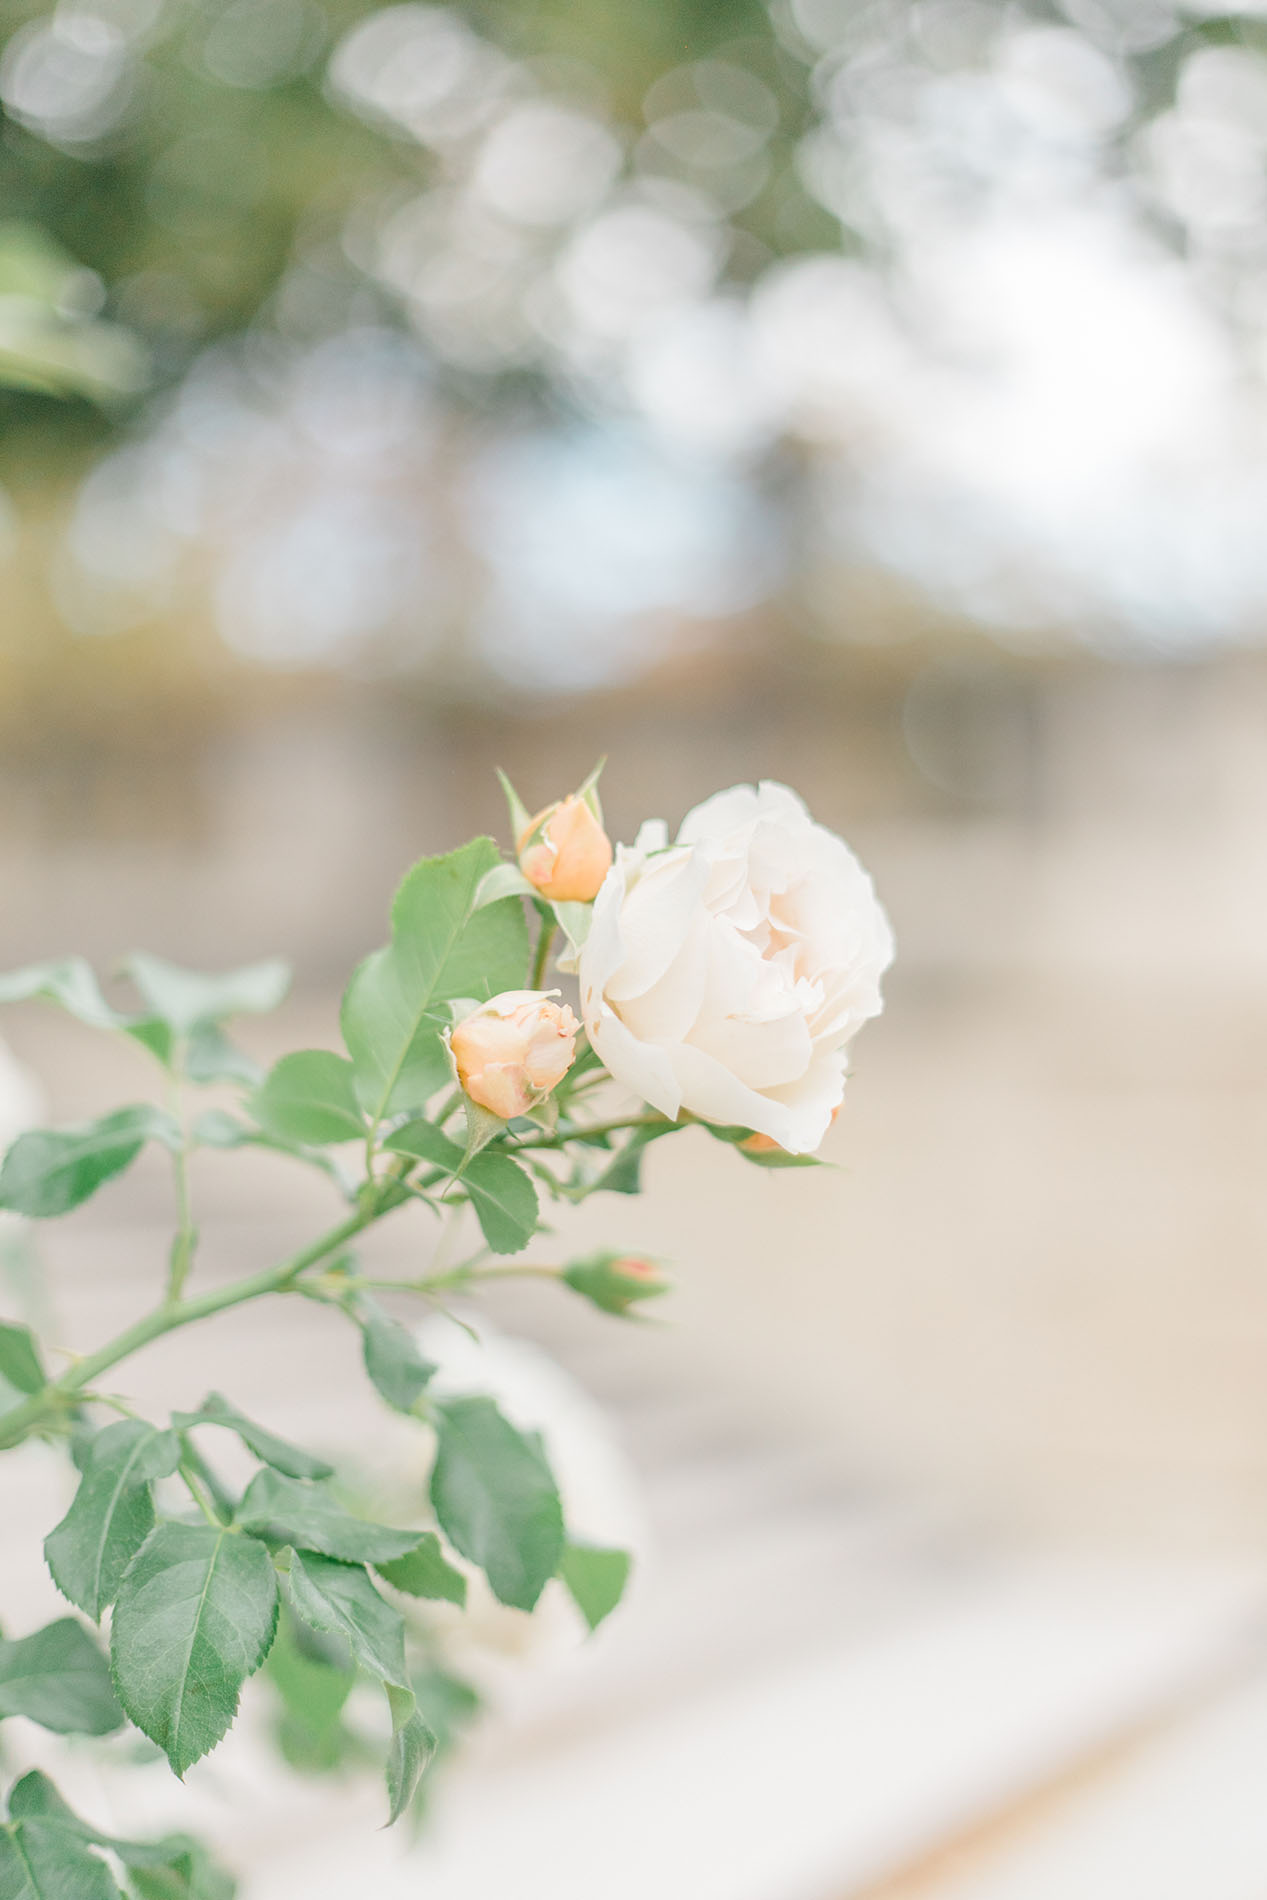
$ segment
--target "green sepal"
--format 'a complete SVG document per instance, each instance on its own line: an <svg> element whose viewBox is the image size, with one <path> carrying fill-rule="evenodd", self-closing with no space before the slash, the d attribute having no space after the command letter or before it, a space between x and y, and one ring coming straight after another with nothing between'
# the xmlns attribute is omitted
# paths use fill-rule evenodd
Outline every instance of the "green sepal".
<svg viewBox="0 0 1267 1900"><path fill-rule="evenodd" d="M527 810L506 773L500 768L496 768L496 774L506 800L512 832L512 842L516 852L520 847L521 841L531 822L531 815Z"/></svg>
<svg viewBox="0 0 1267 1900"><path fill-rule="evenodd" d="M603 815L598 790L598 784L607 762L606 754L599 760L576 791L575 796L583 800L587 805L598 822L603 824Z"/></svg>
<svg viewBox="0 0 1267 1900"><path fill-rule="evenodd" d="M523 875L516 864L502 861L486 873L477 888L475 903L475 909L481 909L486 905L508 897L526 897L533 900L537 895L535 888Z"/></svg>
<svg viewBox="0 0 1267 1900"><path fill-rule="evenodd" d="M469 1166L470 1160L493 1141L506 1133L508 1125L506 1120L467 1097L462 1103L465 1126L465 1140L463 1150L463 1167Z"/></svg>
<svg viewBox="0 0 1267 1900"><path fill-rule="evenodd" d="M570 974L575 971L575 960L587 940L593 917L593 904L573 901L563 901L552 904L554 915L568 942L570 957L560 959L560 967Z"/></svg>

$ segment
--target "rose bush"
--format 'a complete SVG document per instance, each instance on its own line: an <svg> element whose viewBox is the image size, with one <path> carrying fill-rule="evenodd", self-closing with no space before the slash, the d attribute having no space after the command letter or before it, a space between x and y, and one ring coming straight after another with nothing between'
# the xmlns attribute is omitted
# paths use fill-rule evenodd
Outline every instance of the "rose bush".
<svg viewBox="0 0 1267 1900"><path fill-rule="evenodd" d="M71 1126L17 1130L32 1111L0 1044L0 1135L18 1132L0 1163L0 1220L41 1221L69 1216L156 1146L171 1159L175 1234L158 1256L153 1303L91 1351L47 1346L26 1316L0 1319L0 1451L42 1437L67 1449L66 1494L43 1546L50 1575L74 1611L31 1633L0 1640L0 1719L17 1714L57 1732L107 1737L132 1722L182 1775L229 1732L247 1679L266 1671L278 1704L277 1736L288 1760L329 1769L363 1748L341 1713L359 1676L378 1688L390 1819L427 1800L423 1777L478 1702L439 1651L465 1605L497 1602L513 1620L566 1592L591 1630L617 1606L630 1571L629 1552L589 1541L590 1509L559 1484L538 1415L517 1423L493 1391L453 1385L381 1300L438 1302L512 1276L551 1283L611 1315L632 1317L669 1288L660 1264L616 1246L571 1259L529 1247L591 1195L637 1193L644 1148L703 1120L753 1166L807 1165L840 1100L848 1042L879 1005L892 938L865 871L784 786L734 787L694 809L671 846L663 824L646 826L609 868L595 773L532 821L505 779L518 863L485 837L412 866L392 901L389 939L353 971L339 1011L344 1048L294 1049L262 1075L227 1025L281 1004L288 972L276 959L209 975L137 953L122 965L127 992L105 992L85 960L66 956L0 975L0 1004L44 1000L144 1051L156 1065L154 1094ZM274 1295L305 1298L357 1332L365 1375L386 1406L418 1425L420 1463L396 1524L348 1510L331 1460L281 1437L218 1390L151 1421L114 1389L114 1369L170 1333ZM122 1899L104 1851L125 1867L132 1900L163 1890L177 1900L229 1900L233 1883L184 1835L138 1845L96 1831L36 1772L16 1782L0 1832L0 1896L34 1893L29 1869L40 1860L39 1893ZM294 1252L237 1278L201 1278L196 1176L204 1151L259 1150L307 1167L338 1200L332 1225ZM355 1251L362 1235L389 1217L443 1223L416 1271L386 1275ZM545 980L560 931L571 948L558 967L578 972L587 1035ZM258 1467L245 1485L220 1466L226 1432ZM634 1105L603 1102L611 1082L646 1099ZM9 1298L21 1303L30 1273L13 1274ZM109 1662L91 1626L109 1618Z"/></svg>
<svg viewBox="0 0 1267 1900"><path fill-rule="evenodd" d="M611 1075L669 1117L688 1111L705 1120L755 1130L795 1155L817 1149L843 1096L847 1046L860 1027L882 1009L880 981L893 956L892 932L867 874L842 839L813 821L801 800L785 786L764 782L719 793L690 811L672 846L660 821L643 825L633 848L621 847L595 901L592 924L578 959L583 1018L592 1045Z"/></svg>

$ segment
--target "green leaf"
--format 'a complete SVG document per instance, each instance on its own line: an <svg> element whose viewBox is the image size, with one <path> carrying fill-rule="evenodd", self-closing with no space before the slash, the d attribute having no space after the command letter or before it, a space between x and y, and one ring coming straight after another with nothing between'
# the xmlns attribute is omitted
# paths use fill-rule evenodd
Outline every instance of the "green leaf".
<svg viewBox="0 0 1267 1900"><path fill-rule="evenodd" d="M539 1208L535 1188L521 1166L507 1154L484 1150L465 1160L461 1150L430 1122L415 1119L394 1132L384 1145L387 1149L426 1161L453 1175L470 1200L489 1247L494 1253L511 1254L521 1251L536 1230Z"/></svg>
<svg viewBox="0 0 1267 1900"><path fill-rule="evenodd" d="M645 1149L654 1141L677 1130L679 1124L667 1123L661 1127L637 1129L615 1153L611 1160L590 1188L588 1192L607 1191L631 1195L642 1192L642 1166Z"/></svg>
<svg viewBox="0 0 1267 1900"><path fill-rule="evenodd" d="M445 1559L440 1541L433 1531L423 1534L414 1548L399 1559L375 1565L379 1575L395 1588L416 1598L449 1601L460 1607L465 1607L467 1592L466 1577Z"/></svg>
<svg viewBox="0 0 1267 1900"><path fill-rule="evenodd" d="M276 1576L268 1551L260 1542L211 1526L168 1523L155 1529L124 1575L113 1617L112 1654L116 1692L130 1720L165 1752L175 1773L181 1775L220 1740L235 1716L242 1682L260 1666L271 1644L277 1620Z"/></svg>
<svg viewBox="0 0 1267 1900"><path fill-rule="evenodd" d="M97 1028L119 1029L128 1027L130 1018L111 1007L104 998L93 970L83 958L70 957L23 968L0 976L0 1004L39 998L57 1003L80 1021Z"/></svg>
<svg viewBox="0 0 1267 1900"><path fill-rule="evenodd" d="M291 1601L297 1615L318 1630L345 1638L356 1660L382 1683L408 1690L404 1645L405 1626L402 1615L379 1595L363 1565L344 1563L315 1553L294 1550L288 1578Z"/></svg>
<svg viewBox="0 0 1267 1900"><path fill-rule="evenodd" d="M62 1131L39 1130L20 1135L6 1155L0 1173L0 1206L34 1218L50 1218L64 1214L79 1205L107 1181L131 1165L148 1139L159 1139L172 1148L179 1147L180 1132L172 1117L150 1104L122 1108L95 1121Z"/></svg>
<svg viewBox="0 0 1267 1900"><path fill-rule="evenodd" d="M83 1841L110 1849L128 1868L131 1888L139 1900L233 1900L235 1881L215 1864L200 1843L183 1834L168 1835L155 1842L137 1842L113 1837L89 1826L71 1810L45 1775L33 1770L19 1780L10 1793L9 1810L13 1819L52 1821Z"/></svg>
<svg viewBox="0 0 1267 1900"><path fill-rule="evenodd" d="M393 1739L386 1767L392 1823L410 1799L435 1746L435 1739L419 1716L406 1672L403 1617L378 1594L363 1566L341 1562L306 1551L293 1550L288 1578L291 1601L297 1615L315 1630L343 1638L356 1660L385 1686L392 1714Z"/></svg>
<svg viewBox="0 0 1267 1900"><path fill-rule="evenodd" d="M24 1638L0 1643L0 1716L22 1715L57 1733L107 1734L122 1725L123 1715L113 1693L107 1662L87 1631L72 1618L63 1618Z"/></svg>
<svg viewBox="0 0 1267 1900"><path fill-rule="evenodd" d="M192 1139L196 1145L228 1150L254 1145L264 1145L258 1130L241 1121L224 1109L212 1108L204 1111L194 1119L191 1128Z"/></svg>
<svg viewBox="0 0 1267 1900"><path fill-rule="evenodd" d="M429 1493L440 1524L453 1547L484 1570L499 1601L527 1611L534 1607L547 1581L556 1573L563 1551L564 1533L559 1494L538 1435L518 1432L488 1396L453 1399L436 1408L438 1444Z"/></svg>
<svg viewBox="0 0 1267 1900"><path fill-rule="evenodd" d="M536 1230L539 1214L536 1190L520 1165L505 1154L486 1151L474 1156L460 1177L473 1207L486 1241L493 1252L504 1255L517 1253L525 1247Z"/></svg>
<svg viewBox="0 0 1267 1900"><path fill-rule="evenodd" d="M264 1463L294 1479L320 1479L329 1477L334 1473L331 1465L283 1439L248 1418L219 1393L213 1392L208 1394L196 1412L173 1414L172 1426L180 1432L199 1425L218 1425L235 1433L242 1443Z"/></svg>
<svg viewBox="0 0 1267 1900"><path fill-rule="evenodd" d="M564 933L573 956L579 953L587 940L593 917L593 903L557 902L553 906L555 916ZM562 968L570 970L574 967L571 963L561 963Z"/></svg>
<svg viewBox="0 0 1267 1900"><path fill-rule="evenodd" d="M191 1128L192 1139L196 1145L226 1150L250 1147L281 1154L299 1160L323 1173L344 1192L345 1184L337 1163L324 1152L270 1136L223 1110L210 1109L196 1117Z"/></svg>
<svg viewBox="0 0 1267 1900"><path fill-rule="evenodd" d="M201 1085L229 1082L254 1087L260 1083L263 1073L258 1063L229 1040L217 1024L208 1022L195 1025L188 1038L185 1057L185 1074L191 1082Z"/></svg>
<svg viewBox="0 0 1267 1900"><path fill-rule="evenodd" d="M12 1821L0 1827L0 1900L121 1900L120 1891L106 1864L78 1833L56 1822L33 1819Z"/></svg>
<svg viewBox="0 0 1267 1900"><path fill-rule="evenodd" d="M284 1604L276 1638L264 1668L282 1703L278 1742L289 1764L307 1772L323 1772L338 1766L346 1757L353 1738L340 1718L356 1678L343 1638L332 1640L297 1621L293 1611Z"/></svg>
<svg viewBox="0 0 1267 1900"><path fill-rule="evenodd" d="M273 959L219 974L205 974L179 967L147 953L135 953L124 960L123 967L143 999L151 1015L162 1020L178 1036L189 1036L197 1027L243 1013L258 1014L270 1012L280 1004L289 989L290 969L284 961Z"/></svg>
<svg viewBox="0 0 1267 1900"><path fill-rule="evenodd" d="M41 1363L35 1338L27 1327L8 1322L0 1322L0 1377L19 1392L30 1395L42 1389L47 1382L47 1377Z"/></svg>
<svg viewBox="0 0 1267 1900"><path fill-rule="evenodd" d="M388 1114L420 1107L449 1076L448 1060L440 1041L444 1003L463 996L482 1000L521 982L528 957L527 927L520 901L511 897L476 908L481 881L501 860L493 841L483 837L443 857L423 859L405 876L392 907L392 943L371 955L355 972L342 1003L342 1030L355 1070L358 1097L375 1123Z"/></svg>
<svg viewBox="0 0 1267 1900"><path fill-rule="evenodd" d="M317 1146L366 1138L366 1120L356 1094L354 1067L348 1059L325 1050L308 1050L286 1055L274 1067L249 1104L265 1132L284 1140Z"/></svg>
<svg viewBox="0 0 1267 1900"><path fill-rule="evenodd" d="M631 1556L623 1550L589 1545L569 1540L564 1551L559 1574L592 1631L596 1630L621 1600L631 1568Z"/></svg>
<svg viewBox="0 0 1267 1900"><path fill-rule="evenodd" d="M434 1124L423 1119L416 1119L408 1122L393 1132L382 1144L386 1150L422 1160L456 1175L462 1166L464 1151Z"/></svg>
<svg viewBox="0 0 1267 1900"><path fill-rule="evenodd" d="M153 1530L155 1519L149 1483L176 1470L180 1448L174 1432L159 1430L143 1421L126 1419L105 1428L90 1443L83 1477L67 1514L45 1540L44 1555L56 1585L72 1603L97 1619L114 1599L127 1566Z"/></svg>
<svg viewBox="0 0 1267 1900"><path fill-rule="evenodd" d="M422 1356L412 1336L406 1328L379 1311L371 1308L362 1320L364 1364L371 1382L390 1407L410 1415L437 1368Z"/></svg>
<svg viewBox="0 0 1267 1900"><path fill-rule="evenodd" d="M388 1687L388 1696L393 1722L393 1734L386 1767L386 1778L389 1800L389 1826L395 1823L412 1799L422 1775L436 1752L437 1740L418 1712L413 1692Z"/></svg>
<svg viewBox="0 0 1267 1900"><path fill-rule="evenodd" d="M138 1843L111 1843L128 1869L129 1883L136 1900L233 1900L238 1887L232 1876L215 1862L201 1843L187 1836L171 1836L161 1845L165 1858L153 1861L139 1858Z"/></svg>
<svg viewBox="0 0 1267 1900"><path fill-rule="evenodd" d="M266 1469L254 1477L238 1509L236 1521L242 1529L275 1542L353 1562L383 1562L404 1555L418 1541L418 1531L395 1529L362 1520L346 1512L329 1492L319 1487L292 1479Z"/></svg>
<svg viewBox="0 0 1267 1900"><path fill-rule="evenodd" d="M412 1684L420 1713L436 1737L441 1750L446 1749L481 1711L481 1697L469 1683L434 1664L412 1673Z"/></svg>
<svg viewBox="0 0 1267 1900"><path fill-rule="evenodd" d="M8 1806L9 1815L15 1819L36 1818L56 1821L80 1832L86 1840L92 1837L92 1830L76 1816L49 1778L41 1771L33 1770L28 1772L16 1782L10 1792Z"/></svg>

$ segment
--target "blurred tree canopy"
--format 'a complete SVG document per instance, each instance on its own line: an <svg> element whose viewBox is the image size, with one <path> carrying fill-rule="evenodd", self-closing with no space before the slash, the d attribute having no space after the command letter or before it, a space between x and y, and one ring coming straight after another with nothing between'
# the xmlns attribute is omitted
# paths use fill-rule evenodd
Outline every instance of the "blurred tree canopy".
<svg viewBox="0 0 1267 1900"><path fill-rule="evenodd" d="M362 120L331 96L325 73L331 51L351 28L377 11L371 0L112 0L48 10L42 0L10 0L0 116L0 351L0 433L29 449L33 430L73 445L95 439L123 420L140 392L170 383L206 343L244 330L267 311L302 235L336 230L357 204L433 167L433 155ZM648 87L673 67L726 49L778 91L789 143L804 118L803 69L782 50L759 0L634 0L616 9L603 0L519 0L518 4L466 8L471 25L519 59L535 60L623 125L637 126ZM787 242L788 230L766 203L746 208L744 219L771 248ZM832 221L797 190L804 242L829 239ZM28 301L23 337L5 347L4 300L20 295ZM48 392L84 398L72 405L41 400Z"/></svg>
<svg viewBox="0 0 1267 1900"><path fill-rule="evenodd" d="M676 641L773 605L816 633L874 642L934 611L1018 641L1129 637L1167 646L1259 636L1267 593L1267 407L1251 399L1267 377L1267 18L1173 0L469 0L9 0L0 54L0 553L19 545L33 605L8 618L95 634L206 623L227 648L263 667L358 666L574 692L633 676Z"/></svg>
<svg viewBox="0 0 1267 1900"><path fill-rule="evenodd" d="M454 170L453 152L405 134L390 112L358 111L330 80L331 56L348 34L377 15L436 12L422 8L377 9L367 0L57 0L9 0L0 84L0 372L0 433L30 451L33 433L71 448L97 439L126 418L140 395L171 384L206 344L267 319L298 252L327 250L326 270L346 279L329 293L396 320L401 301L330 253L357 208ZM626 150L646 145L657 87L669 118L663 169L718 197L729 224L726 275L741 283L778 256L814 249L884 249L883 237L815 186L805 147L828 94L887 67L892 85L909 84L914 70L973 69L998 31L1021 20L1082 33L1128 76L1133 101L1106 143L1108 164L1126 171L1142 125L1173 106L1177 78L1194 47L1230 44L1257 53L1267 46L1267 22L1230 14L1196 19L1157 0L1068 0L1064 10L1031 0L1027 9L981 0L727 0L517 0L500 6L470 0L460 20L553 94L574 99L613 128ZM673 98L673 77L709 60L756 81L755 116L721 101ZM835 116L840 139L867 110L861 94ZM769 107L758 167L742 129L759 118ZM1152 206L1157 222L1183 241L1181 220ZM505 74L473 75L496 90Z"/></svg>

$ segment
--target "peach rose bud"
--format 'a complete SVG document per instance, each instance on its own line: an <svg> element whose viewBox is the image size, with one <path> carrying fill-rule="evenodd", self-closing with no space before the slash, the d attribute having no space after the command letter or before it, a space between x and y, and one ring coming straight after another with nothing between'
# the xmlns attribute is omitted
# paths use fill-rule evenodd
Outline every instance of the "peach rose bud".
<svg viewBox="0 0 1267 1900"><path fill-rule="evenodd" d="M613 861L613 848L601 822L583 794L571 794L540 812L525 828L518 841L520 870L542 896L552 902L590 902L595 898Z"/></svg>
<svg viewBox="0 0 1267 1900"><path fill-rule="evenodd" d="M570 1008L549 1000L560 992L504 992L480 1007L451 1030L448 1040L459 1084L472 1101L507 1121L537 1106L563 1078L575 1059L575 1039L579 1025Z"/></svg>

